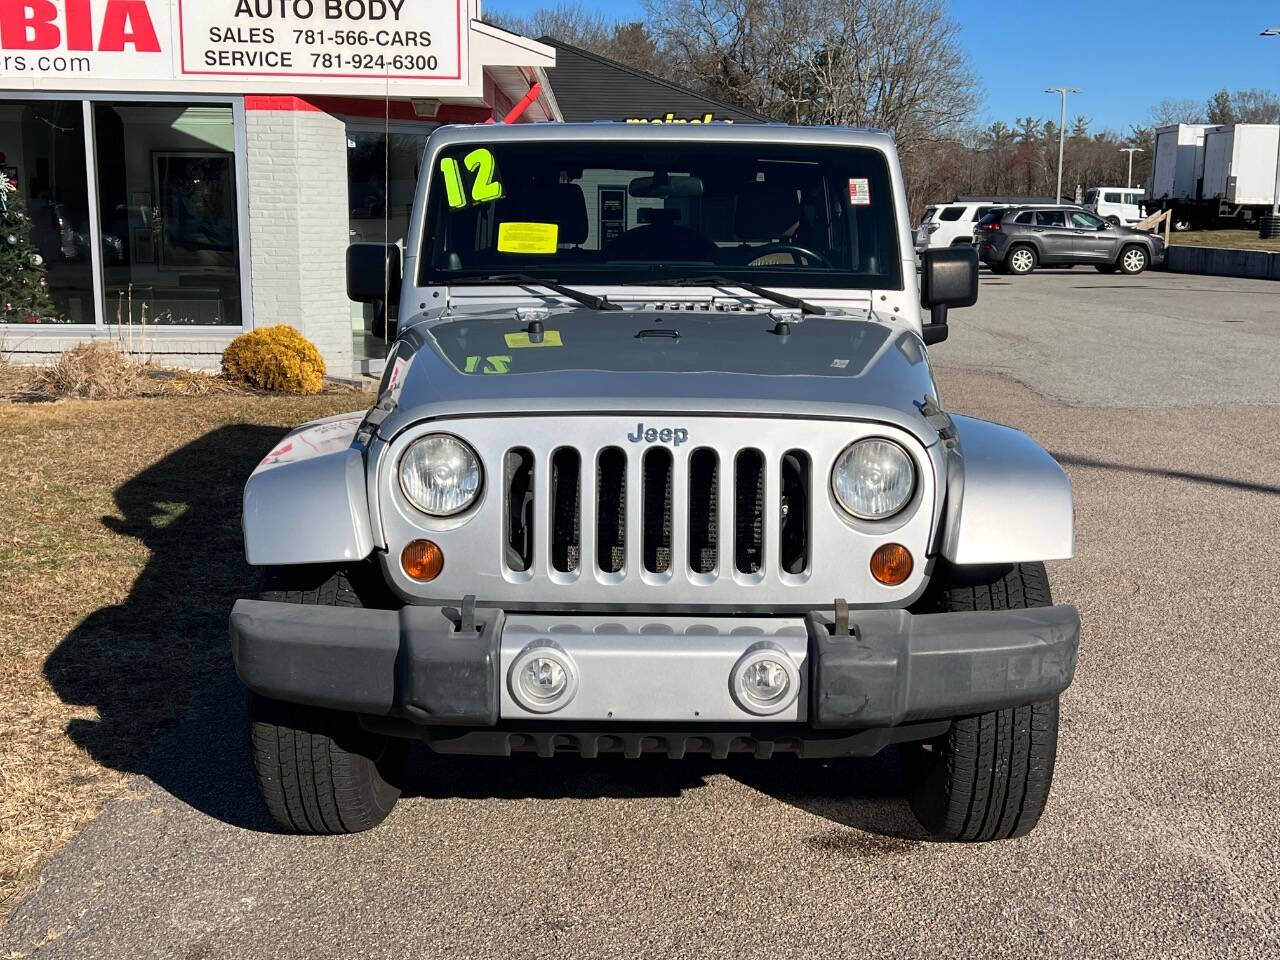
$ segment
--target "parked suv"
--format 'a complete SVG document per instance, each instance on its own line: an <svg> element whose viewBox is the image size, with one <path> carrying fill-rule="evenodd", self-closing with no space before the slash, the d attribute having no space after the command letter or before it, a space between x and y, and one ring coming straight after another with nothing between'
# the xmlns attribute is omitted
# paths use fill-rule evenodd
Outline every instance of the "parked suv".
<svg viewBox="0 0 1280 960"><path fill-rule="evenodd" d="M1102 273L1121 272L1132 275L1141 274L1147 267L1162 263L1166 255L1162 238L1137 230L1112 224L1079 206L1045 205L992 211L975 228L975 240L981 260L997 272L1029 274L1038 266L1069 266L1092 263Z"/></svg>
<svg viewBox="0 0 1280 960"><path fill-rule="evenodd" d="M915 247L918 253L927 249L972 244L975 224L992 211L1005 208L1007 204L985 201L957 201L952 203L932 205L927 208L915 235Z"/></svg>
<svg viewBox="0 0 1280 960"><path fill-rule="evenodd" d="M247 480L242 517L248 562L264 572L261 594L237 601L230 616L234 664L247 689L255 777L271 814L287 829L317 833L355 832L382 821L399 795L409 739L446 754L660 754L866 756L900 743L916 810L934 837L965 842L1013 838L1033 829L1049 794L1057 747L1059 696L1074 677L1081 623L1075 606L1053 603L1044 562L1072 556L1074 511L1069 479L1051 455L1023 432L943 410L928 350L948 337L949 310L977 302L979 265L971 247L926 251L917 274L895 145L886 134L842 129L709 124L676 128L617 123L444 126L428 139L404 265L397 245L355 244L348 253L348 293L355 302L398 303L399 331L373 408L306 425L279 443ZM831 764L828 795L864 790L856 769Z"/></svg>

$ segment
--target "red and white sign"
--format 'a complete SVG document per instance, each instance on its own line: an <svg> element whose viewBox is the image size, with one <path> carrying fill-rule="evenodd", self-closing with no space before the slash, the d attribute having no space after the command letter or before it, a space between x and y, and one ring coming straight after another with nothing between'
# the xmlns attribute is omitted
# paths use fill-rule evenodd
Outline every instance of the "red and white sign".
<svg viewBox="0 0 1280 960"><path fill-rule="evenodd" d="M429 96L443 87L468 85L466 34L474 0L0 0L0 88L165 92L271 93L357 95Z"/></svg>
<svg viewBox="0 0 1280 960"><path fill-rule="evenodd" d="M868 178L848 178L849 199L852 206L859 206L870 205L871 201Z"/></svg>

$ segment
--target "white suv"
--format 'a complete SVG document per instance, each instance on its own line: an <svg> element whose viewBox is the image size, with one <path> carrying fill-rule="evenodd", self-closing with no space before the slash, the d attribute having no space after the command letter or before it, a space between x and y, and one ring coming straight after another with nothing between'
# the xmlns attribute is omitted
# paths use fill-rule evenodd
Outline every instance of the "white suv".
<svg viewBox="0 0 1280 960"><path fill-rule="evenodd" d="M918 252L928 249L972 244L975 224L993 210L1006 208L1010 204L998 202L978 200L957 200L950 203L932 205L926 209L920 225L915 232L915 247Z"/></svg>
<svg viewBox="0 0 1280 960"><path fill-rule="evenodd" d="M1100 187L1091 189L1086 192L1084 206L1099 216L1115 225L1131 226L1145 218L1146 212L1143 206L1144 190L1135 188Z"/></svg>

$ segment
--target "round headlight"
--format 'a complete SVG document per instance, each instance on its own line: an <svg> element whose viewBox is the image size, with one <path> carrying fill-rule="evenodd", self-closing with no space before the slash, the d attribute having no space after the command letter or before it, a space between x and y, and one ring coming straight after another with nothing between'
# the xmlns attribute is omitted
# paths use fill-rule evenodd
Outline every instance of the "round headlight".
<svg viewBox="0 0 1280 960"><path fill-rule="evenodd" d="M466 509L475 499L481 487L481 466L475 452L461 440L445 434L433 434L415 441L402 457L399 470L401 488L405 496L414 507L431 516L447 517Z"/></svg>
<svg viewBox="0 0 1280 960"><path fill-rule="evenodd" d="M888 518L899 512L911 498L915 484L915 469L911 458L898 444L882 439L867 439L853 444L843 452L836 462L832 476L832 488L842 507L852 515L865 520L879 520Z"/></svg>

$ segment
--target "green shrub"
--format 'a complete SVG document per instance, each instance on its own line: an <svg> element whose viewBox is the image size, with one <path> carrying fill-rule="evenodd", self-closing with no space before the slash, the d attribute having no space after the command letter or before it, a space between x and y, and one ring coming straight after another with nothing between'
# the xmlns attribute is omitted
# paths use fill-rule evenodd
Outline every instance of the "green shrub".
<svg viewBox="0 0 1280 960"><path fill-rule="evenodd" d="M294 328L285 324L252 330L238 337L226 348L222 356L222 372L232 380L261 389L290 394L316 394L322 389L326 366L317 348Z"/></svg>

